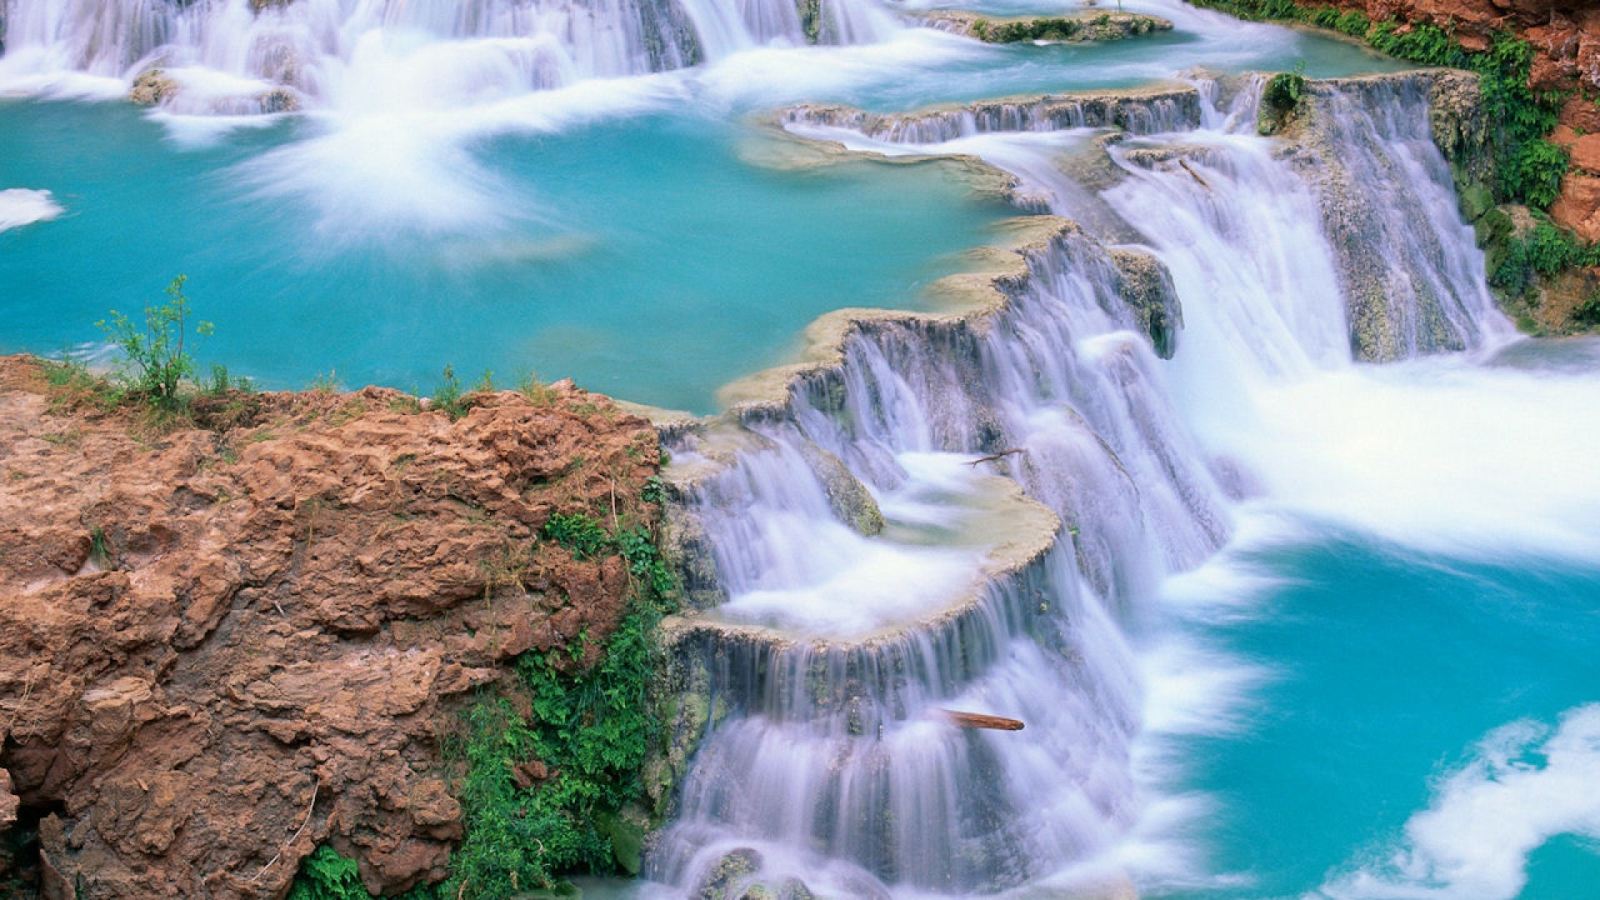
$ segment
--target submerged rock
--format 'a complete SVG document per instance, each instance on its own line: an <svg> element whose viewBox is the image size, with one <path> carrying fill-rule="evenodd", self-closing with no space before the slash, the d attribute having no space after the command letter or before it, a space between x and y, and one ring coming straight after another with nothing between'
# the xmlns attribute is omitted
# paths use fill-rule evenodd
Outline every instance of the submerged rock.
<svg viewBox="0 0 1600 900"><path fill-rule="evenodd" d="M822 483L834 514L844 523L857 532L865 536L877 535L883 531L885 523L881 510L870 492L837 456L808 442L800 449L807 463Z"/></svg>
<svg viewBox="0 0 1600 900"><path fill-rule="evenodd" d="M753 848L740 848L729 852L719 859L709 872L696 887L693 896L699 900L740 900L749 895L740 889L759 871L763 861L762 855Z"/></svg>
<svg viewBox="0 0 1600 900"><path fill-rule="evenodd" d="M930 13L925 19L932 27L992 43L1047 42L1097 42L1118 40L1173 29L1173 23L1165 19L1143 14L1116 12L1086 12L1064 16L994 17L968 12L955 11Z"/></svg>
<svg viewBox="0 0 1600 900"><path fill-rule="evenodd" d="M176 81L167 76L161 68L154 68L142 72L134 81L127 98L135 104L146 106L160 105L175 95L179 89Z"/></svg>

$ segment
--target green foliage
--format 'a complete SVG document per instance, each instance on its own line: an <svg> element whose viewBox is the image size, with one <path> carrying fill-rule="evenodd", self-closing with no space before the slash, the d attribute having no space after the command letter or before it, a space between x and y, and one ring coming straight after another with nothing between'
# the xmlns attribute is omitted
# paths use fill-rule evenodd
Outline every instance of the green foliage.
<svg viewBox="0 0 1600 900"><path fill-rule="evenodd" d="M145 307L142 327L115 309L110 311L110 319L96 324L125 355L128 368L125 377L129 392L162 409L175 409L183 405L179 391L181 384L195 374L195 364L186 347L190 309L184 290L187 276L179 275L166 288L166 303ZM195 330L200 337L208 335L214 330L210 322L198 322Z"/></svg>
<svg viewBox="0 0 1600 900"><path fill-rule="evenodd" d="M1506 168L1502 175L1502 181L1508 193L1522 198L1531 206L1542 209L1550 206L1559 195L1561 184L1569 163L1568 150L1543 139L1535 139L1522 144L1506 162Z"/></svg>
<svg viewBox="0 0 1600 900"><path fill-rule="evenodd" d="M1425 22L1402 29L1400 22L1390 19L1373 23L1356 11L1340 13L1329 7L1303 7L1289 0L1195 0L1196 5L1219 9L1247 19L1282 19L1306 22L1361 38L1382 53L1419 64L1467 69L1479 74L1484 114L1494 132L1492 143L1498 177L1494 191L1501 202L1521 202L1542 210L1554 201L1568 163L1566 153L1546 140L1556 125L1563 97L1559 92L1535 92L1528 83L1533 57L1533 46L1508 34L1497 34L1488 49L1479 53L1465 50L1447 30Z"/></svg>
<svg viewBox="0 0 1600 900"><path fill-rule="evenodd" d="M1571 268L1600 265L1600 245L1586 245L1579 243L1571 233L1556 226L1547 220L1541 220L1530 232L1521 238L1509 241L1502 259L1490 274L1490 284L1514 295L1521 295L1534 285L1537 276L1551 276Z"/></svg>
<svg viewBox="0 0 1600 900"><path fill-rule="evenodd" d="M973 33L982 40L992 43L1013 43L1031 41L1069 41L1080 33L1084 23L1068 18L1036 17L1028 19L988 22L981 19L974 23Z"/></svg>
<svg viewBox="0 0 1600 900"><path fill-rule="evenodd" d="M90 558L95 561L97 565L104 567L109 565L112 559L111 551L108 537L103 527L96 525L91 530Z"/></svg>
<svg viewBox="0 0 1600 900"><path fill-rule="evenodd" d="M466 415L470 405L466 400L466 394L450 365L446 365L442 374L442 380L432 397L432 407L443 411L453 420L458 420Z"/></svg>
<svg viewBox="0 0 1600 900"><path fill-rule="evenodd" d="M232 376L227 367L221 364L212 364L211 369L211 377L204 387L207 393L218 395L226 394L232 391L238 391L246 393L253 393L255 389L255 384L249 377Z"/></svg>
<svg viewBox="0 0 1600 900"><path fill-rule="evenodd" d="M647 478L641 497L644 502L659 505L666 503L667 491L665 483L659 475L652 475Z"/></svg>
<svg viewBox="0 0 1600 900"><path fill-rule="evenodd" d="M1276 74L1267 81L1263 88L1257 126L1258 132L1264 135L1275 134L1293 116L1306 92L1303 60L1293 71Z"/></svg>
<svg viewBox="0 0 1600 900"><path fill-rule="evenodd" d="M1574 311L1572 317L1572 322L1577 325L1591 328L1600 327L1600 290L1587 296L1584 300Z"/></svg>
<svg viewBox="0 0 1600 900"><path fill-rule="evenodd" d="M357 862L340 854L330 846L322 845L305 858L287 896L287 900L367 900L371 896L361 882Z"/></svg>
<svg viewBox="0 0 1600 900"><path fill-rule="evenodd" d="M541 536L556 542L571 552L575 559L585 560L599 557L612 547L612 539L603 526L591 517L581 514L558 514L550 516L541 531Z"/></svg>
<svg viewBox="0 0 1600 900"><path fill-rule="evenodd" d="M51 404L54 409L88 407L103 410L109 410L119 405L123 398L122 390L103 376L94 373L81 361L69 358L56 360L40 360L44 376L50 388Z"/></svg>
<svg viewBox="0 0 1600 900"><path fill-rule="evenodd" d="M648 701L656 654L653 634L661 616L670 611L676 586L648 529L638 525L610 535L588 515L570 514L551 517L542 533L582 559L622 555L636 584L627 612L608 641L600 663L575 673L571 665L583 656L581 640L563 651L527 652L515 662L519 680L528 697L529 716L522 717L504 697L485 697L469 709L464 754L468 771L460 792L467 837L452 859L452 875L441 894L495 899L533 890L560 891L562 875L571 872L637 872L642 834L621 812L644 795L640 772L650 747L659 740L659 727Z"/></svg>

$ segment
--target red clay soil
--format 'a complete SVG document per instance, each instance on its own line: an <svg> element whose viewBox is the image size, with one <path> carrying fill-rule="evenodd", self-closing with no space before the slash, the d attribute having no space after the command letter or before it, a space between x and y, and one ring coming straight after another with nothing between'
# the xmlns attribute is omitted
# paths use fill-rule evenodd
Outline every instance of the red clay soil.
<svg viewBox="0 0 1600 900"><path fill-rule="evenodd" d="M591 656L619 619L629 583L621 559L581 562L535 535L553 512L641 515L636 498L659 463L655 432L602 397L562 385L532 400L512 391L479 395L458 422L395 391L245 395L197 401L196 419L212 424L154 434L134 411L102 412L64 402L32 359L0 357L0 831L37 827L40 852L0 858L0 893L8 876L38 883L46 897L282 897L304 856L324 841L359 860L367 888L390 893L442 875L462 818L439 746L474 687L497 681L509 659L530 648L556 648L586 629Z"/></svg>

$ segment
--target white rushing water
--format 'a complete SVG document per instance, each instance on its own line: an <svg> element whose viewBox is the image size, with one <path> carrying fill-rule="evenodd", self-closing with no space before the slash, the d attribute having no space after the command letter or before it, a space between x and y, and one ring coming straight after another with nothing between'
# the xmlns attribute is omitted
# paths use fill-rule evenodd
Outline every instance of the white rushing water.
<svg viewBox="0 0 1600 900"><path fill-rule="evenodd" d="M14 188L0 190L0 231L6 230L56 218L65 211L56 201L50 191Z"/></svg>
<svg viewBox="0 0 1600 900"><path fill-rule="evenodd" d="M0 89L119 95L142 73L157 69L172 85L160 99L181 112L250 113L313 106L353 106L387 101L413 105L477 102L570 85L586 79L664 71L722 58L737 50L774 42L843 44L878 40L899 27L895 16L872 0L825 0L800 6L789 0L603 0L580 4L548 0L249 0L13 0L5 25Z"/></svg>
<svg viewBox="0 0 1600 900"><path fill-rule="evenodd" d="M1433 144L1420 80L1314 87L1319 133L1293 153L1254 132L1258 81L1231 92L1214 83L1111 103L1002 102L910 115L791 111L790 130L884 155L973 155L1016 177L1018 203L1083 225L1027 252L1028 278L1008 285L1008 308L981 323L878 318L848 332L841 366L800 380L782 412L751 413L730 462L695 485L692 501L719 602L678 648L703 674L714 719L682 784L675 819L646 854L646 878L666 897L714 886L871 897L1208 885L1216 878L1187 837L1207 801L1176 789L1182 770L1162 744L1171 735L1227 733L1240 697L1271 674L1165 629L1163 617L1221 615L1260 588L1227 564L1204 565L1221 548L1324 519L1413 545L1494 553L1522 546L1584 559L1600 554L1600 484L1594 376L1512 366L1492 355L1511 335L1484 287L1483 259L1457 209L1448 166ZM464 149L474 137L505 130L552 131L597 118L645 113L688 100L732 108L839 92L995 52L949 35L905 28L894 7L872 0L594 0L300 0L285 4L230 0L11 0L0 67L0 92L123 96L143 72L162 69L162 112L192 134L238 125L228 117L301 108L325 117L325 131L251 159L237 171L259 196L316 195L328 247L373 221L421 220L442 233L538 209L505 209L495 179ZM1471 761L1444 775L1394 847L1320 887L1329 896L1512 896L1524 882L1527 854L1554 833L1597 833L1595 708L1579 708L1552 727L1519 721L1487 736ZM62 214L48 191L0 190L0 231ZM945 716L952 708L1023 719L1023 732L961 731ZM1211 39L1225 20L1163 0L1148 7ZM1225 59L1268 32L1229 22ZM712 466L694 437L674 457ZM1531 445L1560 477L1527 464Z"/></svg>
<svg viewBox="0 0 1600 900"><path fill-rule="evenodd" d="M1447 167L1427 136L1426 94L1402 83L1327 88L1318 105L1327 140L1349 179L1339 184L1254 133L1256 82L1220 108L1208 83L1199 110L1153 104L1136 136L1110 146L1111 185L1091 188L1074 176L1093 135L1083 114L1024 107L896 120L831 113L790 115L791 129L877 153L974 154L1019 177L1018 195L1154 254L1169 272L1184 323L1172 361L1159 360L1124 297L1126 276L1102 241L1072 233L1029 255L1030 276L995 322L982 326L874 322L847 337L842 368L800 382L783 418L747 420L764 445L701 487L696 503L727 599L716 615L777 630L701 633L713 697L726 704L684 782L678 818L649 859L648 875L680 892L712 884L789 883L856 896L953 894L1033 887L1115 889L1120 884L1189 884L1205 875L1176 837L1204 803L1165 792L1175 778L1160 735L1228 729L1227 702L1260 675L1239 664L1144 626L1163 578L1196 567L1227 539L1240 498L1287 498L1326 515L1342 512L1301 481L1330 459L1325 445L1371 433L1340 416L1340 409L1382 396L1383 371L1356 365L1354 352L1380 357L1485 345L1507 331L1483 289L1482 259L1455 210ZM881 601L903 615L959 578L960 555L896 533L896 498L928 491L953 469L929 464L943 454L956 462L1014 447L997 465L1066 523L1054 549L1016 573L989 582L972 611L863 641L836 620L866 616ZM1376 224L1388 245L1372 258L1391 305L1364 313L1357 296L1368 272L1339 254L1328 209ZM840 461L882 502L890 528L866 538L841 523L816 452ZM973 709L1027 721L1020 733L967 732L942 721L943 708ZM1321 482L1370 500L1406 469L1369 488L1350 469L1385 469L1358 455ZM1366 346L1357 330L1364 314L1390 344ZM1207 604L1224 588L1209 582L1190 594ZM1325 417L1299 414L1316 400Z"/></svg>

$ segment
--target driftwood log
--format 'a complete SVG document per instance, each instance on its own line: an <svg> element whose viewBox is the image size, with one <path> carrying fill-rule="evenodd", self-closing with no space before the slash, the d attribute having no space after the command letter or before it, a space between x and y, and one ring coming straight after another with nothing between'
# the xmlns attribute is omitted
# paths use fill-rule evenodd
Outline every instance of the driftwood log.
<svg viewBox="0 0 1600 900"><path fill-rule="evenodd" d="M1025 726L1021 720L979 713L950 710L946 709L944 713L957 727L1013 731L1022 730Z"/></svg>
<svg viewBox="0 0 1600 900"><path fill-rule="evenodd" d="M975 466L982 463L997 461L1008 456L1024 452L1024 448L1008 448L991 455L984 456L974 460L969 461L969 465Z"/></svg>

